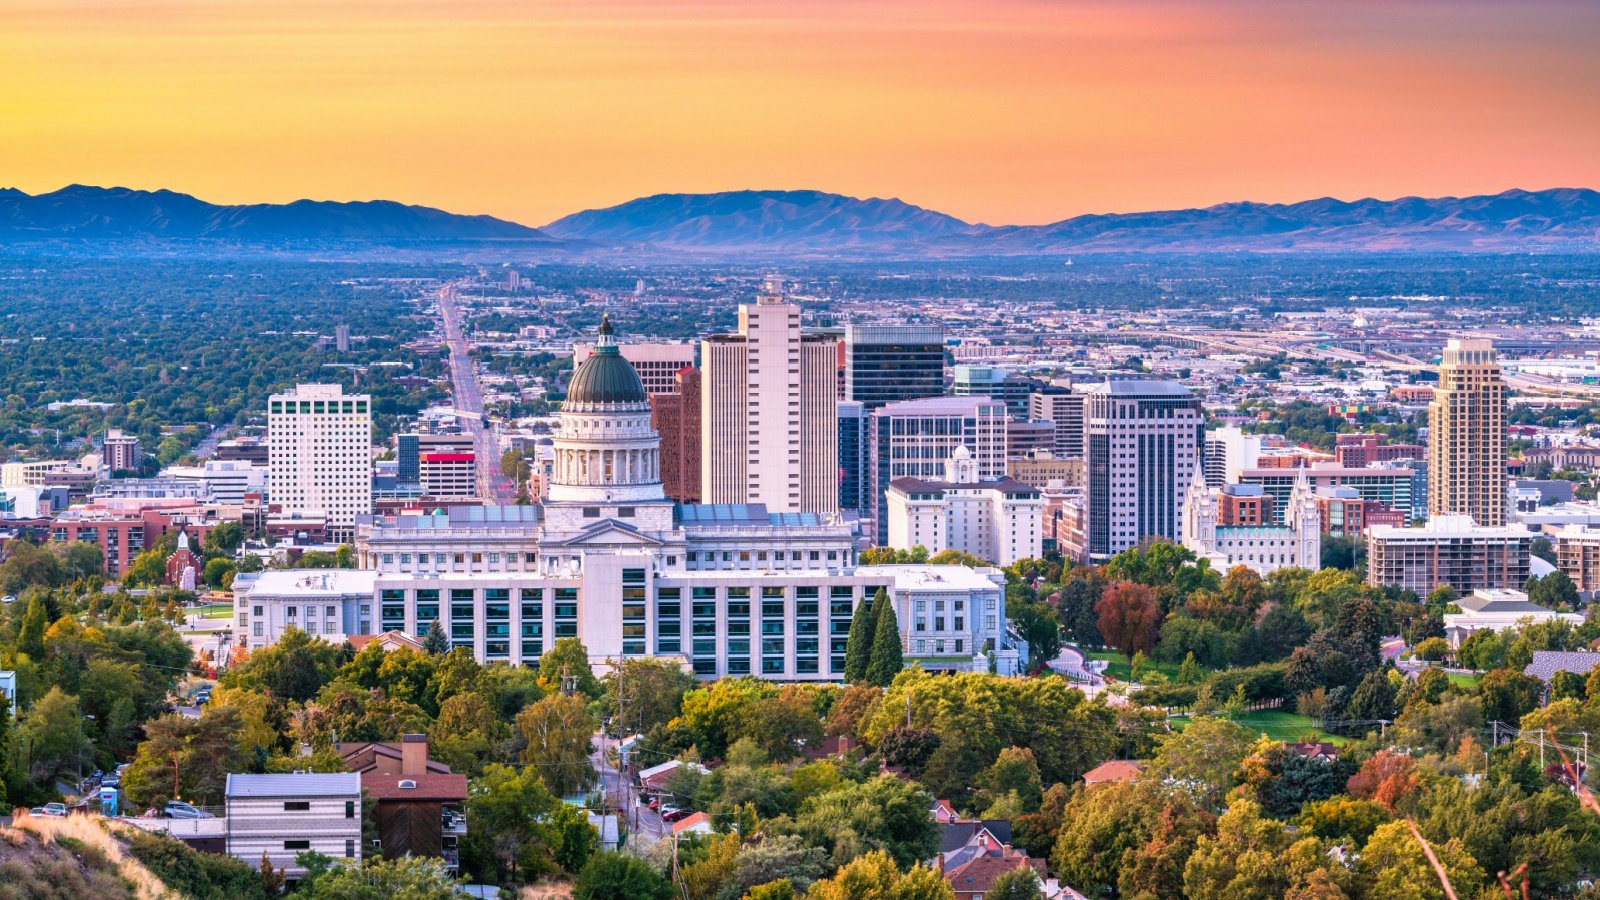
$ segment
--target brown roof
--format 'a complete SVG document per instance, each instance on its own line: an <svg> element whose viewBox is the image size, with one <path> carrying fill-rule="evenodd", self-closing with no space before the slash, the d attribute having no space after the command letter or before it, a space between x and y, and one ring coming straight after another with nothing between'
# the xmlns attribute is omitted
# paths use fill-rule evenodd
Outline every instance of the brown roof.
<svg viewBox="0 0 1600 900"><path fill-rule="evenodd" d="M456 774L430 774L418 776L384 775L368 772L361 775L361 787L378 800L421 800L452 802L464 802L467 796L467 776ZM401 787L402 782L414 784L416 787Z"/></svg>
<svg viewBox="0 0 1600 900"><path fill-rule="evenodd" d="M1023 869L1033 869L1042 882L1047 876L1045 860L1031 858L1024 852L1011 850L1007 848L1004 852L977 857L945 872L944 876L958 895L984 895L1000 875Z"/></svg>
<svg viewBox="0 0 1600 900"><path fill-rule="evenodd" d="M1139 773L1143 767L1139 762L1128 760L1109 760L1085 773L1084 780L1086 784L1092 784L1114 782L1130 783L1136 781Z"/></svg>
<svg viewBox="0 0 1600 900"><path fill-rule="evenodd" d="M340 753L348 769L360 773L367 772L377 765L372 758L380 756L399 761L402 757L399 742L339 742L334 745L336 752ZM427 771L431 774L448 774L452 771L447 764L429 758L427 762Z"/></svg>
<svg viewBox="0 0 1600 900"><path fill-rule="evenodd" d="M425 648L422 642L402 632L393 630L377 635L350 635L345 639L353 649L358 652L374 641L378 641L383 644L402 646L421 653Z"/></svg>

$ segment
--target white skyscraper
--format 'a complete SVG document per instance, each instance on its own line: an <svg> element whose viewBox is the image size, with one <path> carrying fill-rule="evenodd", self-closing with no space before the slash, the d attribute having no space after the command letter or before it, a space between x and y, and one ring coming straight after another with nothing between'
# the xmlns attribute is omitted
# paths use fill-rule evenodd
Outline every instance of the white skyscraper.
<svg viewBox="0 0 1600 900"><path fill-rule="evenodd" d="M755 305L740 305L738 334L712 336L702 343L702 491L708 503L762 503L771 512L837 512L839 484L837 393L838 343L835 338L802 333L800 306L786 302L775 284L770 281Z"/></svg>
<svg viewBox="0 0 1600 900"><path fill-rule="evenodd" d="M1204 449L1204 415L1199 398L1178 382L1131 380L1111 381L1089 388L1086 415L1086 487L1089 556L1102 561L1150 536L1182 541L1182 513L1186 495Z"/></svg>
<svg viewBox="0 0 1600 900"><path fill-rule="evenodd" d="M346 395L340 385L301 384L291 393L271 395L268 409L269 473L269 499L289 513L320 513L325 515L330 537L339 540L351 539L356 516L372 512L371 452L372 448L372 420L370 395Z"/></svg>

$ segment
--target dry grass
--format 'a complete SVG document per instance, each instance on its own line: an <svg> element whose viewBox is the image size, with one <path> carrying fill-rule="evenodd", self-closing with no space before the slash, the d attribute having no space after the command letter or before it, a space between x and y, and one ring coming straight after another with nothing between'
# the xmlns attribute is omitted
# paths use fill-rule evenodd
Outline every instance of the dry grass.
<svg viewBox="0 0 1600 900"><path fill-rule="evenodd" d="M531 885L526 885L521 888L519 895L520 900L570 900L573 896L573 889L571 883L547 881Z"/></svg>
<svg viewBox="0 0 1600 900"><path fill-rule="evenodd" d="M177 897L166 886L138 861L125 853L121 844L107 830L99 816L77 815L62 817L41 817L28 815L26 810L14 810L13 825L9 828L0 828L0 833L12 847L20 846L23 839L22 832L34 835L42 844L56 844L65 841L90 848L106 859L118 874L132 889L139 900L164 900Z"/></svg>

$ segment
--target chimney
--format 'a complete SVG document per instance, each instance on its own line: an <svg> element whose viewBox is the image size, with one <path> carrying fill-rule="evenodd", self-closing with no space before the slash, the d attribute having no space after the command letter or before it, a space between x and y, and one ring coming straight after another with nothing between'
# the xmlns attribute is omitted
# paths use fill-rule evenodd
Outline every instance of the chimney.
<svg viewBox="0 0 1600 900"><path fill-rule="evenodd" d="M428 758L428 744L426 735L420 734L404 734L401 740L401 775L410 776L426 775Z"/></svg>

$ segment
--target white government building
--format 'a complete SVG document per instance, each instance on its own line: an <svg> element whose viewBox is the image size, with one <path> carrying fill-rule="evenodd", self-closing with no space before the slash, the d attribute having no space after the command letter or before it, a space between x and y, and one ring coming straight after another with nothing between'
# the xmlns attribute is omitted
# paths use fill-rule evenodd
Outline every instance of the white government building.
<svg viewBox="0 0 1600 900"><path fill-rule="evenodd" d="M979 480L977 462L969 449L961 445L946 462L946 480L937 481L908 477L893 479L886 494L889 548L906 549L921 545L934 554L949 549L965 552L1003 566L1042 555L1042 526L1044 501L1039 490L1014 478Z"/></svg>
<svg viewBox="0 0 1600 900"><path fill-rule="evenodd" d="M349 635L398 630L421 637L437 619L454 646L469 647L482 662L533 663L561 637L579 637L597 668L624 656L684 657L701 678L748 674L780 680L839 680L849 627L854 608L884 587L894 601L907 657L931 669L981 669L1012 673L1019 667L1019 646L1005 631L1004 578L1000 570L944 566L859 566L853 528L835 515L769 511L762 503L686 505L665 498L660 478L659 441L641 379L618 351L607 320L592 353L574 373L554 438L555 459L547 498L537 507L457 507L426 514L362 517L357 528L358 571L273 571L236 582L236 634L252 649L272 643L290 623L337 643Z"/></svg>

